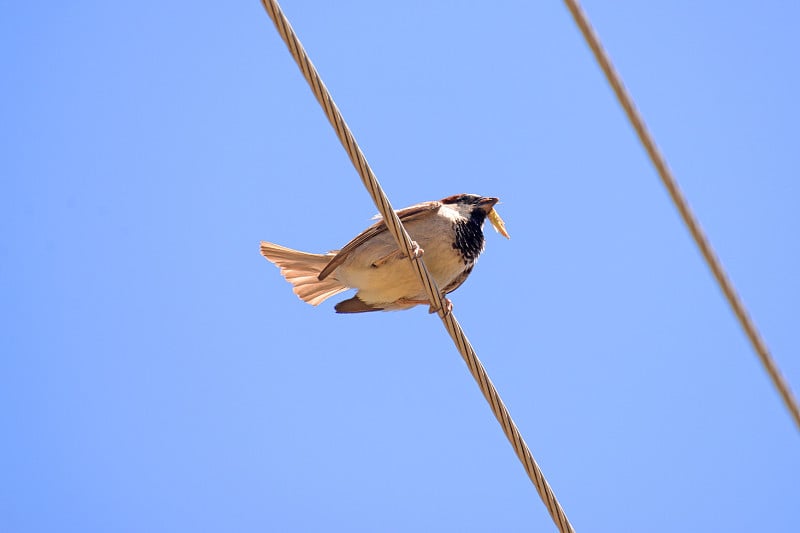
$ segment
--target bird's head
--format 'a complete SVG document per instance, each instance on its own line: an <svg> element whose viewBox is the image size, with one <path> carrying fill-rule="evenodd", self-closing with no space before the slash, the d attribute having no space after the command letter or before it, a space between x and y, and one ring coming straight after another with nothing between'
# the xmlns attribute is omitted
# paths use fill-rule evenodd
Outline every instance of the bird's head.
<svg viewBox="0 0 800 533"><path fill-rule="evenodd" d="M497 212L493 207L499 202L499 198L493 197L485 197L473 194L457 194L441 200L442 204L446 205L455 210L462 217L471 220L481 227L488 215L488 217L494 229L505 237L510 238L503 221Z"/></svg>
<svg viewBox="0 0 800 533"><path fill-rule="evenodd" d="M449 206L459 212L463 217L475 219L478 223L483 223L486 217L489 213L500 200L494 197L485 197L473 194L458 194L446 198L440 201L444 204Z"/></svg>

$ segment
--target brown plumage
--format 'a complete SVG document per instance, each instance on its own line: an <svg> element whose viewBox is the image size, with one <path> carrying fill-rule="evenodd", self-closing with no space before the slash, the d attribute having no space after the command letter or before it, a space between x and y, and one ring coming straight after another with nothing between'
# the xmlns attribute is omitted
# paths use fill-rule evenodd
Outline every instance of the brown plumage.
<svg viewBox="0 0 800 533"><path fill-rule="evenodd" d="M335 308L338 313L354 313L384 310L398 310L429 303L426 294L405 254L399 250L383 220L379 220L353 239L340 250L322 254L305 253L262 241L260 254L280 268L281 273L293 286L293 291L303 300L314 305L350 288L358 289L357 295L338 303ZM420 203L396 212L410 235L424 253L424 259L429 271L444 294L452 292L466 280L484 246L482 227L488 213L492 210L498 199L462 193L439 201Z"/></svg>
<svg viewBox="0 0 800 533"><path fill-rule="evenodd" d="M316 306L328 298L349 289L334 279L319 280L320 273L336 254L331 253L323 254L305 253L278 245L261 241L261 254L280 268L280 271L284 278L292 284L294 293L304 301Z"/></svg>

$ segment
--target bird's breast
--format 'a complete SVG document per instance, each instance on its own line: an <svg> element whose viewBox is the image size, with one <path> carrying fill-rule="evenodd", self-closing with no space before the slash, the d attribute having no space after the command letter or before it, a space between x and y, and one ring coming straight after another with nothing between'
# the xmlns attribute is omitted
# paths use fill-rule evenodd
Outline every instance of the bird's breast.
<svg viewBox="0 0 800 533"><path fill-rule="evenodd" d="M358 296L368 304L378 305L396 301L402 298L409 299L427 299L426 294L410 261L404 256L396 253L398 245L388 231L379 234L357 248L336 270L334 275L341 283L359 290ZM436 216L427 219L410 221L405 226L412 239L417 242L424 251L423 259L430 273L440 289L444 289L461 276L466 269L471 267L473 260L465 258L456 244L456 233L453 220L444 217ZM388 256L392 259L384 261Z"/></svg>

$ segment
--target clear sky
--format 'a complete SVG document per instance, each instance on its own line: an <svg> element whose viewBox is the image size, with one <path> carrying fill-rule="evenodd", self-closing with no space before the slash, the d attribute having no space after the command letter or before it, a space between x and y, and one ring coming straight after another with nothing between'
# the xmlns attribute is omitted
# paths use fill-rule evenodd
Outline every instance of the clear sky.
<svg viewBox="0 0 800 533"><path fill-rule="evenodd" d="M5 532L432 531L554 531L550 518L440 322L420 307L406 312L344 316L333 313L335 299L315 308L299 301L275 268L257 253L261 238L316 253L339 247L367 225L375 210L328 123L258 1L4 2L1 9L0 276L3 300L0 333L0 530ZM396 208L465 191L500 197L511 241L487 229L487 250L467 283L451 295L458 316L577 531L800 531L800 436L726 304L562 2L317 2L285 0L283 5ZM592 0L585 7L789 382L800 392L800 233L798 2L603 2Z"/></svg>

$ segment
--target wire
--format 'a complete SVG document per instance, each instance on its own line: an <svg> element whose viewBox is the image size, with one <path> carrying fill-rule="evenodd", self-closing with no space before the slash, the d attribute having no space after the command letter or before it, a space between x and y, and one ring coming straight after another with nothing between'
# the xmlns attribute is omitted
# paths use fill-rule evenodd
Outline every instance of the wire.
<svg viewBox="0 0 800 533"><path fill-rule="evenodd" d="M562 508L511 417L474 350L454 315L445 308L442 296L420 257L415 257L411 240L391 205L342 116L290 24L275 0L262 0L263 5L279 33L286 44L330 122L384 220L390 232L412 263L425 289L432 307L436 310L487 401L555 523L562 533L574 531Z"/></svg>
<svg viewBox="0 0 800 533"><path fill-rule="evenodd" d="M636 108L632 98L627 91L581 7L578 0L564 0L568 8L606 77L649 156L670 196L689 230L744 331L799 429L800 429L800 410L788 384L782 376L765 343L712 248L699 223L690 208L664 158Z"/></svg>

